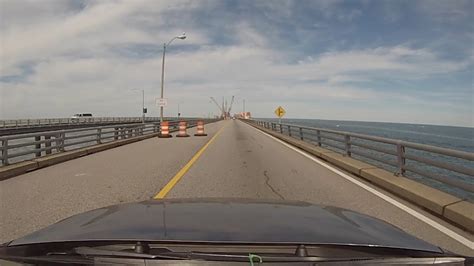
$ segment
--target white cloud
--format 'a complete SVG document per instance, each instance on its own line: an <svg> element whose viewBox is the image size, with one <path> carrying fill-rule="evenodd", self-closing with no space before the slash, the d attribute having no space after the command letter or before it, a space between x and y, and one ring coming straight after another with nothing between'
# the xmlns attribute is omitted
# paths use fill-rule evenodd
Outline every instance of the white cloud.
<svg viewBox="0 0 474 266"><path fill-rule="evenodd" d="M472 61L451 61L440 58L427 48L414 49L407 45L389 46L359 50L334 51L311 56L296 63L284 51L267 49L271 41L245 21L234 23L236 43L224 45L213 42L204 29L188 23L164 27L166 12L186 12L196 7L196 1L111 1L89 2L84 10L75 13L66 7L58 6L57 17L47 12L48 19L35 18L35 24L9 19L12 24L2 29L1 68L1 77L22 74L22 64L31 64L33 72L20 82L0 82L0 118L27 117L64 116L83 111L105 116L136 114L139 97L131 89L140 88L146 89L147 103L151 115L158 115L157 109L153 107L153 100L159 93L161 62L160 50L155 56L144 58L127 57L111 48L135 44L156 45L184 30L188 32L188 39L173 44L168 51L166 62L165 96L170 99L171 106L167 112L173 112L177 102L185 102L181 109L189 115L200 115L215 111L215 107L209 103L209 96L217 97L235 95L246 99L256 116L271 115L273 105L284 102L293 107L293 116L302 116L306 114L328 114L327 118L343 119L343 112L350 118L362 120L379 119L380 112L370 112L359 106L358 110L338 109L331 118L329 110L324 111L310 102L342 103L361 104L373 101L395 101L412 106L417 105L435 106L442 103L442 99L430 102L410 95L357 86L356 82L367 82L385 75L405 80L458 71L466 68ZM387 115L398 112L396 106L387 106ZM192 49L178 49L183 44L189 45ZM26 14L40 12L26 8ZM325 8L332 13L331 5ZM15 15L21 15L17 7ZM212 0L205 5L214 5ZM304 110L297 105L306 106ZM283 10L278 12L288 15Z"/></svg>

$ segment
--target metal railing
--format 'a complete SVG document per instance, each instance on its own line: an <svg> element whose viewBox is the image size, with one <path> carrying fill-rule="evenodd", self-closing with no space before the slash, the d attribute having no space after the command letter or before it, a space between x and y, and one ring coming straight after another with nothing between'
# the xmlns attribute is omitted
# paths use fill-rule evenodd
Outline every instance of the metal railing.
<svg viewBox="0 0 474 266"><path fill-rule="evenodd" d="M31 159L54 153L67 151L108 142L149 134L160 132L160 122L154 123L136 124L122 124L66 130L51 131L23 134L0 137L0 161L3 166L13 163ZM189 119L191 120L169 121L171 130L177 129L179 121L188 121L188 127L192 127L196 125L198 120L207 123L213 122L217 119Z"/></svg>
<svg viewBox="0 0 474 266"><path fill-rule="evenodd" d="M281 133L316 145L322 147L322 146L338 152L348 157L353 157L353 154L358 157L371 160L386 166L390 169L396 169L395 174L405 176L408 172L446 184L450 186L458 188L470 193L474 193L474 168L465 165L471 165L474 160L474 153L444 148L399 140L355 133L311 127L289 124L282 124L268 121L254 120L249 120L250 122ZM448 174L440 174L435 171L429 171L422 165L445 171L442 173L454 173L462 175L465 178L453 178ZM459 163L459 160L466 163Z"/></svg>
<svg viewBox="0 0 474 266"><path fill-rule="evenodd" d="M0 120L0 128L32 127L39 126L50 126L67 125L71 124L75 125L80 124L89 124L112 123L135 123L142 122L142 117L91 117L87 118L82 116L81 118L54 118L32 119L16 119ZM160 121L160 117L146 117L144 122L156 122Z"/></svg>

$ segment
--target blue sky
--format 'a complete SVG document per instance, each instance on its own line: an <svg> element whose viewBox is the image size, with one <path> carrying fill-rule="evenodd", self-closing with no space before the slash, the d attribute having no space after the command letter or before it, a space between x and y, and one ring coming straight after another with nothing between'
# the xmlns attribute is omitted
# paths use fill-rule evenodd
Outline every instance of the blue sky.
<svg viewBox="0 0 474 266"><path fill-rule="evenodd" d="M219 113L209 99L236 96L234 111L242 111L242 99L246 99L246 109L256 117L273 117L273 110L280 105L286 109L288 118L307 118L418 123L473 126L474 1L209 1L75 1L60 0L28 1L0 0L0 59L0 119L38 117L66 117L79 112L91 112L98 116L136 116L140 114L141 94L131 89L144 89L150 116L159 114L153 100L159 95L162 43L185 31L188 37L185 41L177 40L167 49L165 95L169 102L165 115L176 116L178 102L183 116L206 116Z"/></svg>

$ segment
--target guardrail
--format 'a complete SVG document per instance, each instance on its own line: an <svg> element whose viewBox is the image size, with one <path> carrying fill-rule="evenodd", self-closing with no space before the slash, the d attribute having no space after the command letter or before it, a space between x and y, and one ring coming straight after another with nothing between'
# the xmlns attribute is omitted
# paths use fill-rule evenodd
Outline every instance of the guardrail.
<svg viewBox="0 0 474 266"><path fill-rule="evenodd" d="M318 146L325 146L346 156L350 157L354 154L360 157L372 160L387 166L397 169L395 174L405 176L407 172L411 172L463 190L474 194L474 183L469 181L474 181L474 169L460 164L450 163L453 158L457 160L460 159L466 162L474 162L474 153L455 150L422 144L362 134L319 128L257 120L250 120L250 122L295 138L312 143ZM450 178L425 169L419 166L420 164L460 174L466 177L466 181L459 179ZM437 160L432 158L444 159L443 161Z"/></svg>
<svg viewBox="0 0 474 266"><path fill-rule="evenodd" d="M160 122L155 123L135 124L122 124L76 129L52 131L25 134L6 136L0 137L0 159L1 165L7 165L13 162L18 162L47 155L54 153L67 151L75 149L132 137L159 132ZM188 122L188 127L195 126L199 120L209 123L217 120L215 119L193 119L191 120L169 121L171 130L175 129L180 121L184 121Z"/></svg>
<svg viewBox="0 0 474 266"><path fill-rule="evenodd" d="M71 124L75 125L80 124L86 124L109 123L135 123L142 122L142 117L92 117L88 118L83 117L79 118L55 118L33 119L18 119L0 120L0 128L30 127L41 126L48 126L67 125ZM145 122L156 122L160 121L160 117L145 117Z"/></svg>

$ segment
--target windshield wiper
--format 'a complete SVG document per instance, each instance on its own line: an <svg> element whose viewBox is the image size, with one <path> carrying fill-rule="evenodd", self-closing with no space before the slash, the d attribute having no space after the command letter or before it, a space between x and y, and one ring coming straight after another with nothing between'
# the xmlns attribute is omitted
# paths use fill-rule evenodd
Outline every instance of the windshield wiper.
<svg viewBox="0 0 474 266"><path fill-rule="evenodd" d="M81 255L87 257L110 257L119 258L117 257L126 258L149 259L186 259L181 256L173 255L176 253L169 251L161 252L158 254L154 254L140 253L124 251L119 251L103 249L87 247L77 247L73 249L75 254Z"/></svg>
<svg viewBox="0 0 474 266"><path fill-rule="evenodd" d="M96 257L130 258L143 259L161 259L188 260L192 259L214 261L240 261L244 262L252 259L252 256L260 258L265 262L326 262L347 261L352 259L350 258L334 258L311 256L299 256L292 254L253 254L231 253L215 253L190 251L186 252L176 252L168 250L155 254L138 253L126 251L118 251L87 247L78 247L73 249L74 253L80 255L91 258ZM369 257L362 258L357 258L357 260L372 260L375 258Z"/></svg>
<svg viewBox="0 0 474 266"><path fill-rule="evenodd" d="M55 254L50 256L46 255L47 256L0 256L0 259L8 261L12 261L26 263L53 263L66 264L71 265L69 264L94 265L94 260L89 258L66 255Z"/></svg>

